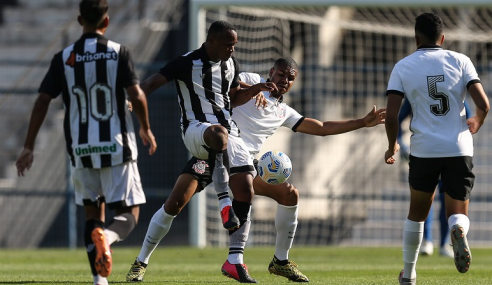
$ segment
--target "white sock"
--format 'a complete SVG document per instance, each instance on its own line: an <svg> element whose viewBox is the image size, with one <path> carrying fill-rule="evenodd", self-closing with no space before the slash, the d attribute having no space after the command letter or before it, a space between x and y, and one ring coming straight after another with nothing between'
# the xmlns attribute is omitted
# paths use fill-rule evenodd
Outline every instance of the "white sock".
<svg viewBox="0 0 492 285"><path fill-rule="evenodd" d="M96 285L108 285L108 282L106 277L103 277L99 275L95 275L97 276L93 276L93 284Z"/></svg>
<svg viewBox="0 0 492 285"><path fill-rule="evenodd" d="M276 240L275 255L279 260L287 260L288 258L289 251L292 246L298 222L297 220L298 214L298 206L288 206L277 204L277 209L275 221L275 227L277 232L276 236Z"/></svg>
<svg viewBox="0 0 492 285"><path fill-rule="evenodd" d="M416 277L416 265L418 257L419 250L423 239L424 222L418 222L412 221L407 219L404 224L403 237L403 250L404 272L403 277L412 279Z"/></svg>
<svg viewBox="0 0 492 285"><path fill-rule="evenodd" d="M212 179L214 183L214 187L218 197L219 201L219 209L221 212L223 208L227 206L232 206L232 203L228 193L229 189L229 174L223 163L223 153L216 153L215 166L213 172Z"/></svg>
<svg viewBox="0 0 492 285"><path fill-rule="evenodd" d="M448 224L450 228L454 225L457 224L461 225L463 228L465 235L468 233L470 225L470 222L469 217L463 214L452 214L448 219Z"/></svg>
<svg viewBox="0 0 492 285"><path fill-rule="evenodd" d="M104 229L104 232L108 241L108 242L110 245L118 241L120 241L120 237L119 236L116 232L106 229Z"/></svg>
<svg viewBox="0 0 492 285"><path fill-rule="evenodd" d="M175 217L166 213L162 206L153 216L149 224L147 232L145 236L139 256L137 257L138 261L148 264L151 255L160 242L168 232L172 224L172 222Z"/></svg>

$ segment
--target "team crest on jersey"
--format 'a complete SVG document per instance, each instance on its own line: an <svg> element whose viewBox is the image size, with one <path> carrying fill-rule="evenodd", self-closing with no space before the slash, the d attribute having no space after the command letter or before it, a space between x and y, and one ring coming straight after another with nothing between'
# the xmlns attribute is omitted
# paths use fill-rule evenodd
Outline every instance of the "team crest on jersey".
<svg viewBox="0 0 492 285"><path fill-rule="evenodd" d="M207 162L203 160L197 160L197 161L194 165L193 163L192 169L198 174L203 174L208 166Z"/></svg>
<svg viewBox="0 0 492 285"><path fill-rule="evenodd" d="M232 71L233 70L228 69L224 71L225 73L225 79L230 82L233 80L234 75Z"/></svg>
<svg viewBox="0 0 492 285"><path fill-rule="evenodd" d="M281 105L281 106L277 108L276 113L277 113L277 117L282 118L286 117L285 116L285 110L284 106Z"/></svg>

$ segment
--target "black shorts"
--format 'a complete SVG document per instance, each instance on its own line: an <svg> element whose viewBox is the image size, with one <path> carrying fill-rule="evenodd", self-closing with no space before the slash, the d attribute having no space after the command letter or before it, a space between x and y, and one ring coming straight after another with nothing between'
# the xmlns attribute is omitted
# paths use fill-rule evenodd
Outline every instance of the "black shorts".
<svg viewBox="0 0 492 285"><path fill-rule="evenodd" d="M421 158L410 155L409 166L409 183L412 188L416 190L433 194L440 178L442 182L441 192L446 192L452 199L464 201L468 200L474 184L475 176L472 171L473 167L472 157L467 156L457 157L427 158Z"/></svg>
<svg viewBox="0 0 492 285"><path fill-rule="evenodd" d="M190 174L194 176L198 181L200 188L201 186L201 188L200 192L202 190L208 185L212 183L212 179L211 175L210 166L207 160L197 159L199 158L193 157L187 162L187 163L183 170L182 170L181 174Z"/></svg>

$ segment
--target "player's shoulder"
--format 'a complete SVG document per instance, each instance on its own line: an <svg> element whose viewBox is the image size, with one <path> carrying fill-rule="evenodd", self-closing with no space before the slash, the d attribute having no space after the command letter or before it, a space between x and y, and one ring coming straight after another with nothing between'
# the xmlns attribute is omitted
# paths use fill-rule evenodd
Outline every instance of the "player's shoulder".
<svg viewBox="0 0 492 285"><path fill-rule="evenodd" d="M466 55L462 53L450 50L443 50L447 55L449 57L455 58L456 60L460 62L471 61L471 59Z"/></svg>
<svg viewBox="0 0 492 285"><path fill-rule="evenodd" d="M244 82L250 85L253 85L258 83L265 82L265 78L264 80L260 75L256 73L246 72L241 72L239 75L240 81Z"/></svg>

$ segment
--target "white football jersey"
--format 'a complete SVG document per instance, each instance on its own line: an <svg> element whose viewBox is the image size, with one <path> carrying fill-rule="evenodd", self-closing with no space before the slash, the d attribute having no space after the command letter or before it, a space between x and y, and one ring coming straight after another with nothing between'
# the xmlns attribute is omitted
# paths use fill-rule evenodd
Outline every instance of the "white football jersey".
<svg viewBox="0 0 492 285"><path fill-rule="evenodd" d="M467 87L473 83L480 81L472 61L466 56L459 53L443 49L437 46L420 48L412 54L399 61L394 67L388 84L387 93L396 93L406 97L411 105L412 113L410 128L412 134L410 144L412 155L418 157L438 157L473 156L473 139L467 125L464 101L467 91Z"/></svg>
<svg viewBox="0 0 492 285"><path fill-rule="evenodd" d="M282 126L287 127L295 131L304 118L296 111L285 103L280 102L267 91L264 91L263 93L268 102L267 107L258 109L255 105L255 99L251 100L245 104L234 108L232 111L232 118L236 123L240 130L240 135L248 148L251 154L255 155L260 151L261 147L265 140L276 132L276 130ZM259 74L253 73L246 73L244 72L239 75L240 81L252 85L266 81Z"/></svg>

